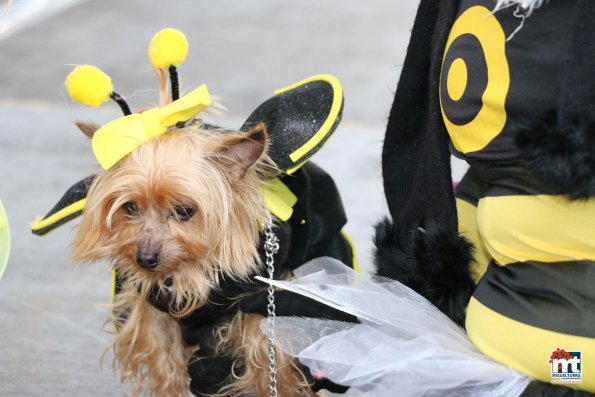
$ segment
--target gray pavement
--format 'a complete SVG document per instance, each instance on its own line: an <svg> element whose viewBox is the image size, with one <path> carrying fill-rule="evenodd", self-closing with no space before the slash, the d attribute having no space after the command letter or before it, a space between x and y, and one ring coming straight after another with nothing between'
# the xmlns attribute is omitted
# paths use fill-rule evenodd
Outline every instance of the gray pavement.
<svg viewBox="0 0 595 397"><path fill-rule="evenodd" d="M380 173L380 155L383 131L417 3L413 0L364 2L352 0L286 2L270 0L251 1L159 0L88 0L34 24L0 41L0 196L10 216L13 242L12 256L0 287L0 396L119 396L127 393L113 374L109 352L101 368L100 357L112 339L110 325L104 326L110 294L109 270L104 266L78 269L69 262L68 253L76 221L41 239L30 234L29 224L38 215L44 214L71 184L97 168L88 143L71 123L76 119L104 122L118 115L116 105L109 103L94 111L66 101L62 83L72 64L95 63L111 75L117 91L128 97L134 110L157 101L155 81L145 53L151 35L165 26L177 27L187 34L192 49L179 72L188 89L207 82L211 92L221 97L229 111L216 120L223 125L236 128L247 115L274 90L319 72L335 74L343 83L346 101L343 124L315 161L335 176L350 220L347 229L357 243L361 262L368 265L373 223L386 213Z"/></svg>

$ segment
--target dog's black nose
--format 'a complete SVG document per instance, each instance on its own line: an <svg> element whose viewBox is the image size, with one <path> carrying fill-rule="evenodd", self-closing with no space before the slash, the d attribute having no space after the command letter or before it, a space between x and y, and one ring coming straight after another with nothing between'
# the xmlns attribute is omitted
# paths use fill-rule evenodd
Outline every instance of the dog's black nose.
<svg viewBox="0 0 595 397"><path fill-rule="evenodd" d="M159 262L159 253L156 252L142 253L139 252L136 257L136 261L138 265L145 269L150 270L154 270L158 266Z"/></svg>

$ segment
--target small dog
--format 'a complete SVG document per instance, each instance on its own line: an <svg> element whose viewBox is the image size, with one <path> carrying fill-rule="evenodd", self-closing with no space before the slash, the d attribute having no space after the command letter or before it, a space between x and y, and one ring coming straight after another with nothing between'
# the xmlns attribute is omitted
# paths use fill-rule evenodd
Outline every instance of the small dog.
<svg viewBox="0 0 595 397"><path fill-rule="evenodd" d="M277 171L267 154L268 139L265 125L261 123L246 132L232 132L193 126L174 129L142 145L113 167L97 175L89 190L85 210L73 244L73 258L77 263L107 260L113 264L123 282L114 302L113 321L118 330L113 347L115 363L121 370L121 380L135 385L135 396L145 392L153 396L183 396L189 394L189 379L187 368L191 360L200 355L200 346L184 346L178 320L206 304L210 293L219 285L221 277L239 280L246 279L262 265L258 251L260 232L269 215L260 189L264 180ZM263 316L238 312L230 322L221 327L217 333L217 347L236 358L235 368L243 368L240 374L234 374L234 381L220 391L220 395L268 395L268 342L258 325ZM313 396L308 381L295 362L278 351L277 358L279 391L282 396ZM168 313L158 310L147 301L155 289L172 297L174 309ZM81 123L78 127L90 136L97 127Z"/></svg>

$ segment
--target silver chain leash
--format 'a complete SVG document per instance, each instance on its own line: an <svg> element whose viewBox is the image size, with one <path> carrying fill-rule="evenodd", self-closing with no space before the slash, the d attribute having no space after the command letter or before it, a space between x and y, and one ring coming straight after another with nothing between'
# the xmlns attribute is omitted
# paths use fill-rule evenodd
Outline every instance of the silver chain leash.
<svg viewBox="0 0 595 397"><path fill-rule="evenodd" d="M269 397L278 397L277 382L276 352L275 347L275 323L276 313L274 291L274 287L269 284L268 290L267 321L269 349ZM274 256L279 250L279 242L278 238L273 231L273 222L270 213L265 229L265 243L264 245L266 257L266 265L269 279L273 281L274 271Z"/></svg>

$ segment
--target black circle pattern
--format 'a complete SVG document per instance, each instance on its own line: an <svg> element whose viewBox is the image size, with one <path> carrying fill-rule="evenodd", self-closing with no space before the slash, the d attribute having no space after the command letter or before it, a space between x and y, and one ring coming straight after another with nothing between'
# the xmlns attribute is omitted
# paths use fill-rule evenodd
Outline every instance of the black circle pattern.
<svg viewBox="0 0 595 397"><path fill-rule="evenodd" d="M474 120L483 107L482 97L487 87L488 81L488 69L483 48L478 38L472 34L467 33L459 36L452 43L445 57L441 74L441 82L440 93L443 111L450 122L456 125L461 126L468 124ZM467 84L462 97L455 102L449 95L447 89L448 74L453 63L458 58L462 58L467 67Z"/></svg>

